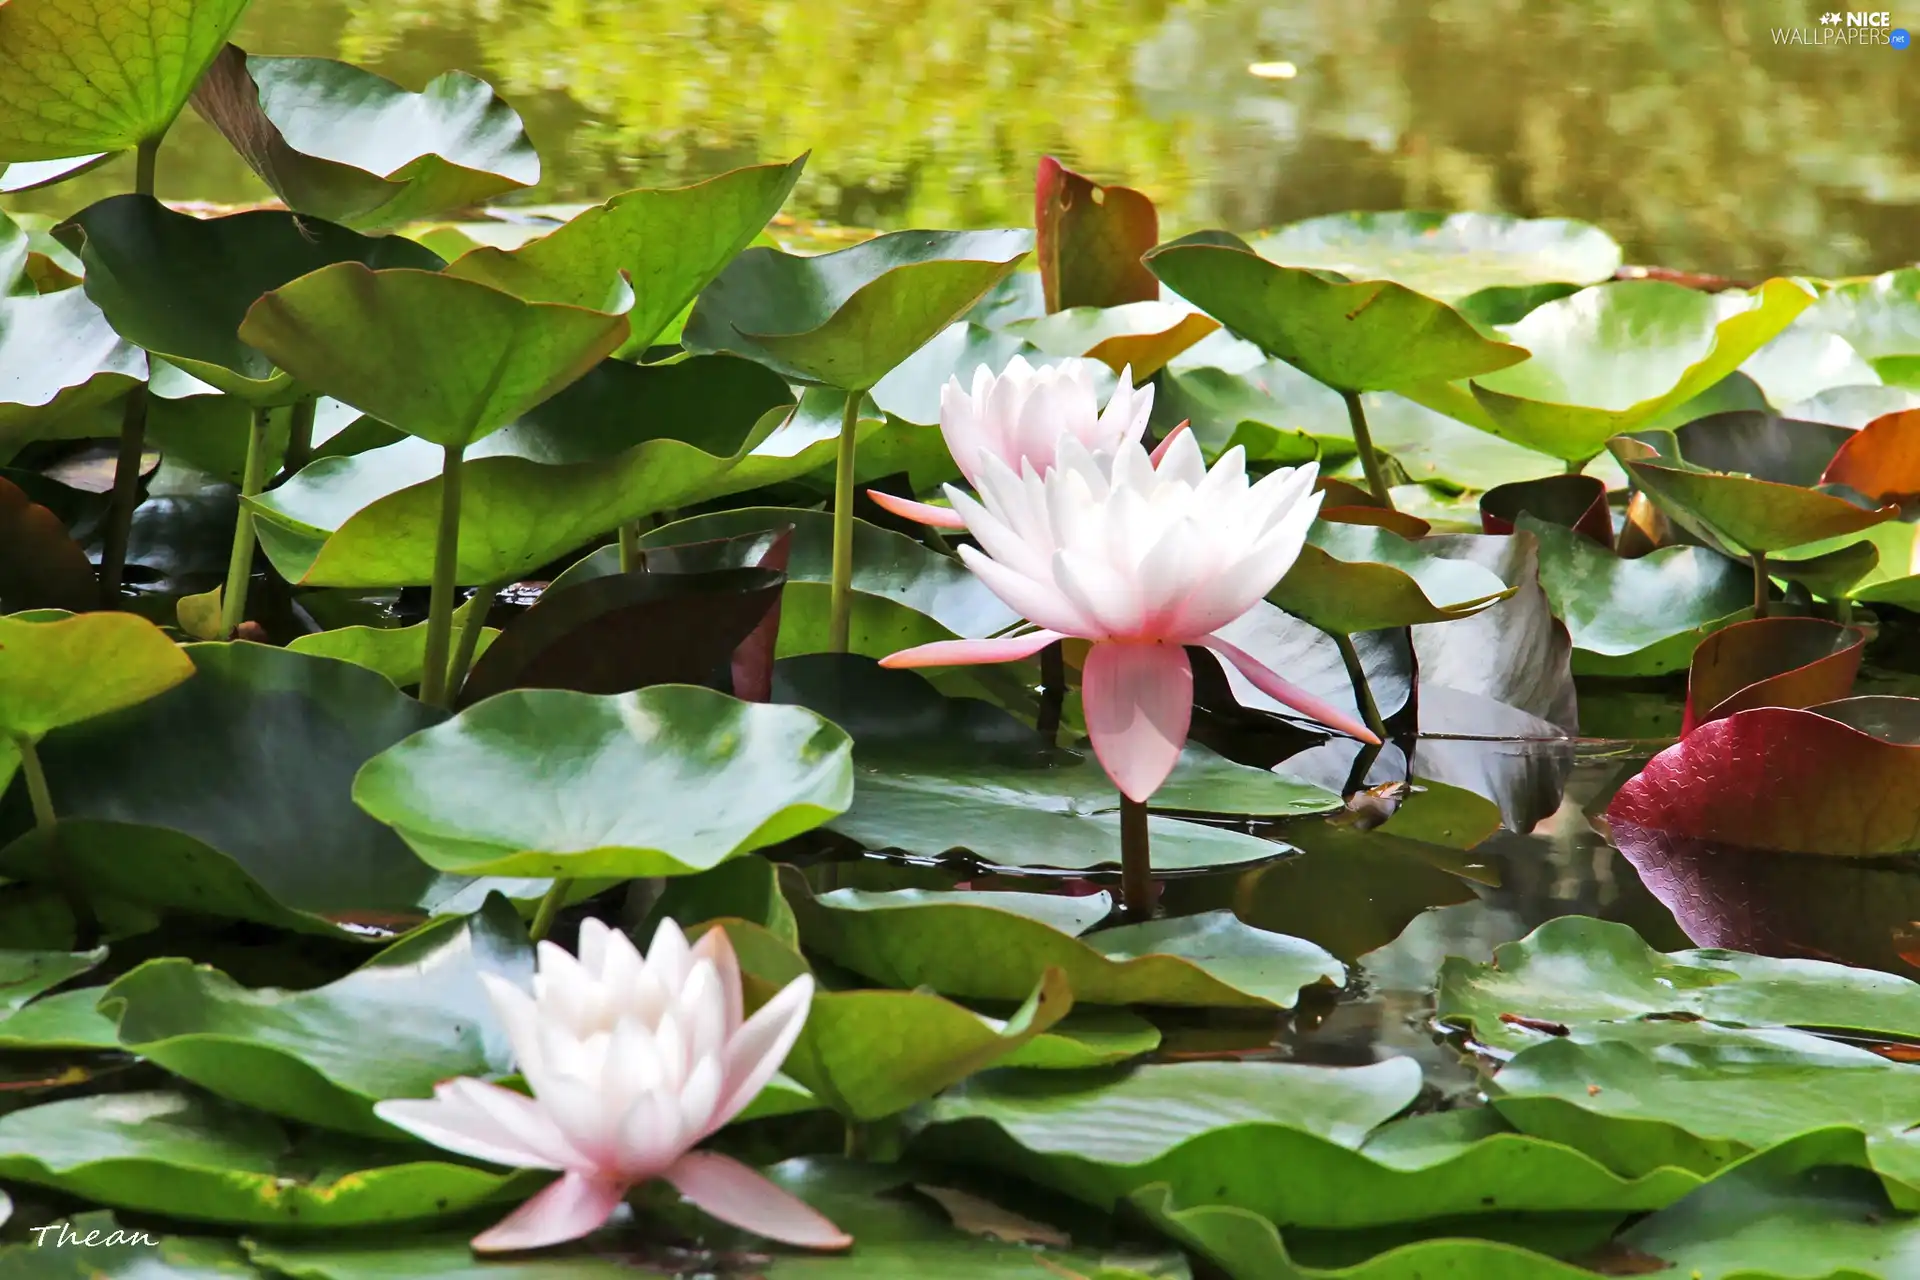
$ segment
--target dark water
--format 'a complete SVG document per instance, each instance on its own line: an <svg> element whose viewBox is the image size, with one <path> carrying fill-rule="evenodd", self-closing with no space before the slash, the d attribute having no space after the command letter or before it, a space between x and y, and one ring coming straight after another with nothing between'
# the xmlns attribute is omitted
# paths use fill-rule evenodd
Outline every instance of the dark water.
<svg viewBox="0 0 1920 1280"><path fill-rule="evenodd" d="M548 165L533 201L593 200L633 185L681 182L744 163L814 154L791 212L856 225L1027 225L1033 165L1046 152L1150 192L1171 232L1214 224L1246 229L1344 209L1471 209L1588 218L1624 242L1630 260L1739 275L1787 271L1826 275L1876 270L1920 257L1920 50L1791 42L1820 28L1813 0L1195 0L672 0L258 0L237 37L252 52L346 57L416 88L445 68L463 68L491 80L520 109ZM162 196L237 203L266 193L206 128L188 115L161 157ZM52 212L126 188L118 164L69 186L9 201Z"/></svg>

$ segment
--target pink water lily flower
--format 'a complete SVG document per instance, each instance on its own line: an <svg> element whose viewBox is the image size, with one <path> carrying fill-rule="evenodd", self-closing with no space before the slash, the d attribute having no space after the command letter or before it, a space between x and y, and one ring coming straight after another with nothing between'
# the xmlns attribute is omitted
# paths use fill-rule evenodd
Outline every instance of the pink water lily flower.
<svg viewBox="0 0 1920 1280"><path fill-rule="evenodd" d="M971 393L953 376L941 391L940 429L954 463L976 490L985 459L996 459L1015 471L1028 462L1042 475L1055 464L1062 441L1072 439L1096 455L1110 456L1142 440L1153 407L1153 386L1133 387L1130 366L1124 368L1103 412L1099 404L1091 361L1071 361L1037 369L1016 355L997 376L984 364L975 370ZM871 490L868 495L885 510L919 523L955 530L965 526L956 511Z"/></svg>
<svg viewBox="0 0 1920 1280"><path fill-rule="evenodd" d="M852 1240L810 1206L728 1155L692 1149L743 1110L775 1074L803 1028L814 990L810 975L797 978L745 1020L739 964L724 931L713 928L692 948L673 920L662 921L644 958L625 934L591 918L582 923L578 959L550 942L540 942L532 995L495 975L481 975L533 1097L465 1076L440 1083L431 1099L386 1100L375 1105L378 1117L442 1148L494 1164L561 1171L562 1176L471 1243L480 1253L538 1248L582 1237L604 1224L633 1186L661 1177L714 1218L778 1241L811 1248L842 1249Z"/></svg>
<svg viewBox="0 0 1920 1280"><path fill-rule="evenodd" d="M1205 646L1230 662L1260 690L1327 726L1368 742L1379 741L1363 724L1272 672L1251 655L1214 633L1250 610L1293 566L1320 505L1315 465L1277 471L1250 485L1241 448L1235 446L1209 470L1190 432L1171 437L1158 467L1138 443L1124 447L1108 462L1071 437L1060 442L1054 468L1042 474L1030 460L1018 475L997 457L986 457L978 468L979 501L949 485L946 494L979 547L962 546L962 560L1000 599L1040 629L1009 637L936 642L893 654L881 665L910 668L1025 659L1055 640L1073 636L1093 642L1082 672L1083 707L1094 752L1126 798L1143 804L1171 773L1188 736L1192 706L1192 672L1185 645Z"/></svg>

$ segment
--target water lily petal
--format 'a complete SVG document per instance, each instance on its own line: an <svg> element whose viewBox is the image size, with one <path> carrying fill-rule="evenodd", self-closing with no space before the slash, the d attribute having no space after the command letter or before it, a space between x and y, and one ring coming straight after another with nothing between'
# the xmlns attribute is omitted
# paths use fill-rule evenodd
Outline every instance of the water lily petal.
<svg viewBox="0 0 1920 1280"><path fill-rule="evenodd" d="M1030 656L1054 641L1064 638L1060 633L1044 629L1017 636L991 639L969 639L934 642L894 653L880 660L880 666L892 669L907 669L942 666L987 664L1020 660Z"/></svg>
<svg viewBox="0 0 1920 1280"><path fill-rule="evenodd" d="M1150 454L1150 460L1157 471L1174 439L1190 429L1190 419L1182 419L1159 443ZM1146 390L1150 393L1152 389L1150 385Z"/></svg>
<svg viewBox="0 0 1920 1280"><path fill-rule="evenodd" d="M866 494L878 506L892 514L917 523L936 528L958 530L967 528L965 520L953 509L900 497L870 488Z"/></svg>
<svg viewBox="0 0 1920 1280"><path fill-rule="evenodd" d="M844 1249L854 1241L814 1208L738 1161L716 1152L689 1152L663 1175L683 1197L711 1216L729 1224L782 1243L813 1249Z"/></svg>
<svg viewBox="0 0 1920 1280"><path fill-rule="evenodd" d="M515 1167L560 1169L584 1162L541 1106L532 1099L500 1086L466 1077L440 1082L431 1099L390 1099L375 1103L374 1112L382 1120L446 1150L493 1163Z"/></svg>
<svg viewBox="0 0 1920 1280"><path fill-rule="evenodd" d="M471 1245L476 1252L502 1252L535 1249L584 1237L605 1223L621 1202L627 1189L626 1184L569 1172L530 1199L506 1219L473 1239Z"/></svg>
<svg viewBox="0 0 1920 1280"><path fill-rule="evenodd" d="M1199 642L1229 660L1259 690L1330 728L1370 744L1377 744L1380 740L1370 729L1325 701L1287 682L1246 651L1216 635Z"/></svg>
<svg viewBox="0 0 1920 1280"><path fill-rule="evenodd" d="M810 974L795 978L749 1018L728 1044L725 1053L726 1086L711 1126L716 1130L747 1106L779 1069L802 1030L811 1007L815 983Z"/></svg>
<svg viewBox="0 0 1920 1280"><path fill-rule="evenodd" d="M1184 648L1174 644L1097 643L1091 648L1083 671L1082 694L1085 717L1095 754L1111 779L1127 798L1144 803L1170 774L1187 739L1192 709L1192 670Z"/></svg>
<svg viewBox="0 0 1920 1280"><path fill-rule="evenodd" d="M713 964L724 998L725 1034L728 1039L737 1031L744 1017L741 976L737 955L725 930L715 927L707 930L693 947L692 954L696 960L705 959Z"/></svg>

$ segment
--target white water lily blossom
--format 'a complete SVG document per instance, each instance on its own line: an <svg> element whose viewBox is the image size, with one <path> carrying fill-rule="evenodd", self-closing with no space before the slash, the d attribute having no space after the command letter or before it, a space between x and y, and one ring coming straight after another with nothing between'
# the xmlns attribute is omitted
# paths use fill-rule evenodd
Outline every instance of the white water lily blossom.
<svg viewBox="0 0 1920 1280"><path fill-rule="evenodd" d="M1054 468L1044 473L1029 459L1018 474L997 457L987 455L977 468L978 501L949 485L947 495L978 546L959 549L965 564L1004 602L1040 629L1013 637L938 642L892 654L882 666L917 667L1018 660L1065 636L1093 641L1081 676L1085 717L1095 754L1122 794L1141 804L1167 779L1187 738L1192 708L1192 672L1185 645L1205 646L1230 662L1263 692L1329 726L1371 743L1379 739L1351 717L1291 684L1215 632L1245 614L1288 572L1320 507L1315 465L1278 471L1250 484L1241 448L1230 449L1209 471L1190 432L1170 436L1158 465L1137 442L1122 447L1109 463L1074 438L1061 440Z"/></svg>
<svg viewBox="0 0 1920 1280"><path fill-rule="evenodd" d="M985 364L976 368L970 393L955 376L949 379L941 394L940 429L953 461L970 485L978 489L986 459L995 459L1016 472L1028 463L1041 475L1055 465L1063 441L1072 439L1094 455L1109 458L1142 440L1153 408L1153 386L1133 387L1130 366L1123 369L1103 411L1099 403L1092 362L1080 359L1037 368L1015 355L997 376ZM871 490L873 501L895 514L925 524L957 529L964 525L956 511Z"/></svg>
<svg viewBox="0 0 1920 1280"><path fill-rule="evenodd" d="M481 1253L538 1248L584 1236L606 1222L631 1187L658 1177L715 1218L772 1239L811 1248L842 1249L852 1241L822 1215L748 1166L720 1153L692 1150L746 1107L778 1070L804 1026L814 989L810 975L797 978L745 1020L739 964L723 929L713 928L692 947L672 919L662 921L644 958L624 934L590 918L582 924L578 959L551 942L540 942L532 994L494 975L481 975L533 1097L466 1076L439 1083L431 1099L386 1100L374 1108L379 1118L450 1151L497 1164L561 1171L561 1177L471 1243Z"/></svg>

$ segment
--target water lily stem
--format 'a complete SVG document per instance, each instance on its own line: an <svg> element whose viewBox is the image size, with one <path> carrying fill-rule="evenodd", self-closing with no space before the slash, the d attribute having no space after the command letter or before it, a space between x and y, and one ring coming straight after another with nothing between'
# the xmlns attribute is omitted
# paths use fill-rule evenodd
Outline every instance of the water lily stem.
<svg viewBox="0 0 1920 1280"><path fill-rule="evenodd" d="M1384 741L1387 731L1373 695L1364 668L1351 637L1343 633L1331 633L1347 671L1361 717L1366 726Z"/></svg>
<svg viewBox="0 0 1920 1280"><path fill-rule="evenodd" d="M1850 597L1841 596L1834 599L1836 620L1843 625L1851 625L1854 620L1854 604Z"/></svg>
<svg viewBox="0 0 1920 1280"><path fill-rule="evenodd" d="M1139 922L1151 919L1154 911L1154 884L1150 861L1150 839L1147 806L1122 795L1120 807L1120 824L1122 871L1122 904L1125 915L1131 921Z"/></svg>
<svg viewBox="0 0 1920 1280"><path fill-rule="evenodd" d="M1036 726L1039 733L1052 745L1056 745L1067 684L1062 642L1057 640L1043 647L1040 653L1040 662L1042 683L1040 703Z"/></svg>
<svg viewBox="0 0 1920 1280"><path fill-rule="evenodd" d="M1588 460L1565 460L1565 473L1571 475L1583 474Z"/></svg>
<svg viewBox="0 0 1920 1280"><path fill-rule="evenodd" d="M423 702L433 706L450 707L451 697L447 686L459 558L460 508L464 446L450 445L444 447L440 519L431 592L420 695Z"/></svg>
<svg viewBox="0 0 1920 1280"><path fill-rule="evenodd" d="M563 903L574 882L568 878L557 878L540 901L529 930L530 939L536 943L548 935Z"/></svg>
<svg viewBox="0 0 1920 1280"><path fill-rule="evenodd" d="M857 431L862 394L857 391L848 391L838 443L835 488L830 599L830 649L835 652L847 652L850 644L853 556L853 512Z"/></svg>
<svg viewBox="0 0 1920 1280"><path fill-rule="evenodd" d="M245 617L256 542L253 512L244 499L258 495L264 486L268 455L269 409L256 407L252 414L228 572L221 600L220 637L229 639Z"/></svg>
<svg viewBox="0 0 1920 1280"><path fill-rule="evenodd" d="M306 396L295 403L291 412L288 443L283 461L282 472L290 477L306 466L313 458L313 436L317 411L317 396Z"/></svg>
<svg viewBox="0 0 1920 1280"><path fill-rule="evenodd" d="M33 738L23 734L15 734L13 743L20 758L36 827L44 831L53 828L57 820L45 774Z"/></svg>
<svg viewBox="0 0 1920 1280"><path fill-rule="evenodd" d="M129 390L123 411L112 498L103 535L100 581L103 608L119 606L133 511L139 500L138 488L145 440L148 400L147 389L144 383ZM153 196L155 192L155 171L160 138L140 142L136 152L135 194Z"/></svg>
<svg viewBox="0 0 1920 1280"><path fill-rule="evenodd" d="M74 920L76 949L89 949L98 941L99 925L80 879L73 867L69 866L58 848L57 819L45 773L33 738L20 733L11 738L21 761L21 770L25 778L36 829L45 841L44 855L53 867Z"/></svg>
<svg viewBox="0 0 1920 1280"><path fill-rule="evenodd" d="M472 664L489 610L503 584L491 584L479 588L467 604L467 610L452 657L447 679L447 694L449 705L456 701Z"/></svg>
<svg viewBox="0 0 1920 1280"><path fill-rule="evenodd" d="M618 543L619 569L622 574L633 573L641 564L641 550L639 545L640 527L638 520L621 524L618 531Z"/></svg>
<svg viewBox="0 0 1920 1280"><path fill-rule="evenodd" d="M1764 552L1751 552L1750 557L1754 579L1754 618L1759 619L1768 617L1770 593L1770 580L1767 568L1766 556Z"/></svg>
<svg viewBox="0 0 1920 1280"><path fill-rule="evenodd" d="M1369 489L1376 502L1385 509L1394 510L1389 488L1378 455L1373 446L1359 392L1343 392L1355 444Z"/></svg>

